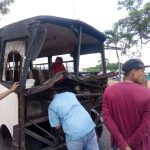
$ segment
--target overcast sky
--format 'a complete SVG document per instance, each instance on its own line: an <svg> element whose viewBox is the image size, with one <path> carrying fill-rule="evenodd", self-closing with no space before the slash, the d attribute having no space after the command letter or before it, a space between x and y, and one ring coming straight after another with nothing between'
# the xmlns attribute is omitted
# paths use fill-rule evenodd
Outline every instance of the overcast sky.
<svg viewBox="0 0 150 150"><path fill-rule="evenodd" d="M11 5L9 14L1 17L1 21L0 26L1 27L7 24L14 22L34 16L41 15L49 15L63 17L75 19L79 19L89 24L102 31L108 29L112 27L112 23L116 22L117 20L123 16L123 12L118 12L117 9L117 1L119 0L15 0L14 4Z"/></svg>
<svg viewBox="0 0 150 150"><path fill-rule="evenodd" d="M35 16L42 15L49 15L68 18L74 19L78 19L87 23L91 25L97 29L102 32L105 30L111 29L112 25L116 22L121 18L127 15L125 11L118 11L117 8L117 4L118 0L15 0L14 4L11 5L9 14L4 16L0 16L1 20L0 21L0 27L2 27L6 25L17 21ZM111 57L111 59L109 58L112 62L116 61L116 55L109 52L106 57ZM149 62L149 57L147 60L145 53L144 51L142 59L147 63ZM93 65L98 63L99 56L95 56L95 59L93 59ZM88 65L86 66L92 65L92 63L88 64L88 60L84 65ZM149 47L150 49L150 44Z"/></svg>

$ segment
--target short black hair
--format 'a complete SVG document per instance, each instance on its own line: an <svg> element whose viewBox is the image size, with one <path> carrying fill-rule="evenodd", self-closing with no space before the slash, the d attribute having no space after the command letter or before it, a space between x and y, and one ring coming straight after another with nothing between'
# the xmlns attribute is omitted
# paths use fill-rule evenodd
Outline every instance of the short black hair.
<svg viewBox="0 0 150 150"><path fill-rule="evenodd" d="M126 76L134 69L139 69L143 68L150 67L150 66L147 65L146 67L143 62L139 59L130 59L124 63L122 67L123 72L124 70L124 75Z"/></svg>

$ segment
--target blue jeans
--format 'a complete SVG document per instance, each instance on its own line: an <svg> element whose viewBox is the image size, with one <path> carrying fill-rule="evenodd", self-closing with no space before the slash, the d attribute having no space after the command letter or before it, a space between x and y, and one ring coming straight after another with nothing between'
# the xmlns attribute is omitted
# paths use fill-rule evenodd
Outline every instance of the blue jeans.
<svg viewBox="0 0 150 150"><path fill-rule="evenodd" d="M115 145L114 144L113 150L117 150L117 146Z"/></svg>
<svg viewBox="0 0 150 150"><path fill-rule="evenodd" d="M96 134L95 129L93 130L85 136L82 138L78 140L70 141L66 143L68 150L99 150L98 141L97 143L97 138Z"/></svg>

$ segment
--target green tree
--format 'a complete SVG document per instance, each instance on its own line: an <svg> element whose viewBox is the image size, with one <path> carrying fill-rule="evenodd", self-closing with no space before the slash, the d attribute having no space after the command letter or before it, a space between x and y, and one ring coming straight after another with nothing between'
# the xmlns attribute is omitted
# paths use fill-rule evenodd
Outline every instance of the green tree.
<svg viewBox="0 0 150 150"><path fill-rule="evenodd" d="M125 9L130 11L130 10L139 8L143 1L144 0L120 0L118 1L119 9L121 9L125 8Z"/></svg>
<svg viewBox="0 0 150 150"><path fill-rule="evenodd" d="M148 44L146 43L150 42L150 2L146 2L145 4L145 0L119 0L118 4L119 8L120 9L121 9L125 8L128 12L128 13L127 17L124 18L119 20L116 24L117 24L117 30L116 35L119 35L118 42L116 50L119 49L121 49L123 54L127 55L129 57L141 57L142 44ZM112 44L114 44L113 40L109 42ZM132 49L130 48L134 47L137 49ZM110 47L110 48L115 49L114 47ZM114 28L114 26L112 29L113 32Z"/></svg>
<svg viewBox="0 0 150 150"><path fill-rule="evenodd" d="M119 62L118 46L119 40L120 42L121 34L118 29L119 29L118 26L117 22L116 25L115 23L112 29L113 30L109 30L105 31L105 34L107 39L105 44L107 48L108 49L112 47L115 49L116 49L116 53L118 61Z"/></svg>
<svg viewBox="0 0 150 150"><path fill-rule="evenodd" d="M3 15L7 14L9 11L8 5L9 6L11 6L9 5L15 1L13 0L1 0L0 5L0 13Z"/></svg>
<svg viewBox="0 0 150 150"><path fill-rule="evenodd" d="M127 34L125 35L123 34L119 27L119 25L117 22L115 25L114 23L112 30L105 31L106 39L107 37L105 45L107 49L112 49L112 46L114 50L115 49L118 62L119 75L120 75L121 69L121 64L119 55L118 50L119 48L122 52L125 46L126 46L125 41L125 37L126 39Z"/></svg>
<svg viewBox="0 0 150 150"><path fill-rule="evenodd" d="M94 73L95 72L100 72L100 65L96 65L95 67L83 68L83 71L88 72Z"/></svg>
<svg viewBox="0 0 150 150"><path fill-rule="evenodd" d="M107 63L107 70L110 70L112 72L116 72L118 69L118 63Z"/></svg>
<svg viewBox="0 0 150 150"><path fill-rule="evenodd" d="M101 71L101 66L99 65L94 66L96 67L83 68L83 70L87 72L92 72L90 73L94 72L93 73L97 72L97 73ZM109 71L114 72L118 70L118 63L111 63L107 62L107 70L111 70Z"/></svg>
<svg viewBox="0 0 150 150"><path fill-rule="evenodd" d="M139 42L142 46L142 44L146 44L146 43L150 42L150 1L149 3L145 3L145 5L140 9L131 9L129 12L128 16L126 18L119 20L120 31L121 29L124 33L125 34L130 33L132 36L132 42L133 46L138 44Z"/></svg>

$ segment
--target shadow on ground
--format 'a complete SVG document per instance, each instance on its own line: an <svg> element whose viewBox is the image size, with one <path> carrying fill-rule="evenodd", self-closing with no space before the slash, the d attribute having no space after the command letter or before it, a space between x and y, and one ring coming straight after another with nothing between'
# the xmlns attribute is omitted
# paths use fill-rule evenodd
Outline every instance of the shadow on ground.
<svg viewBox="0 0 150 150"><path fill-rule="evenodd" d="M108 131L105 126L103 126L103 130L102 137L100 139L100 144L99 142L100 146L100 150L112 150L111 145L110 139L110 135Z"/></svg>

